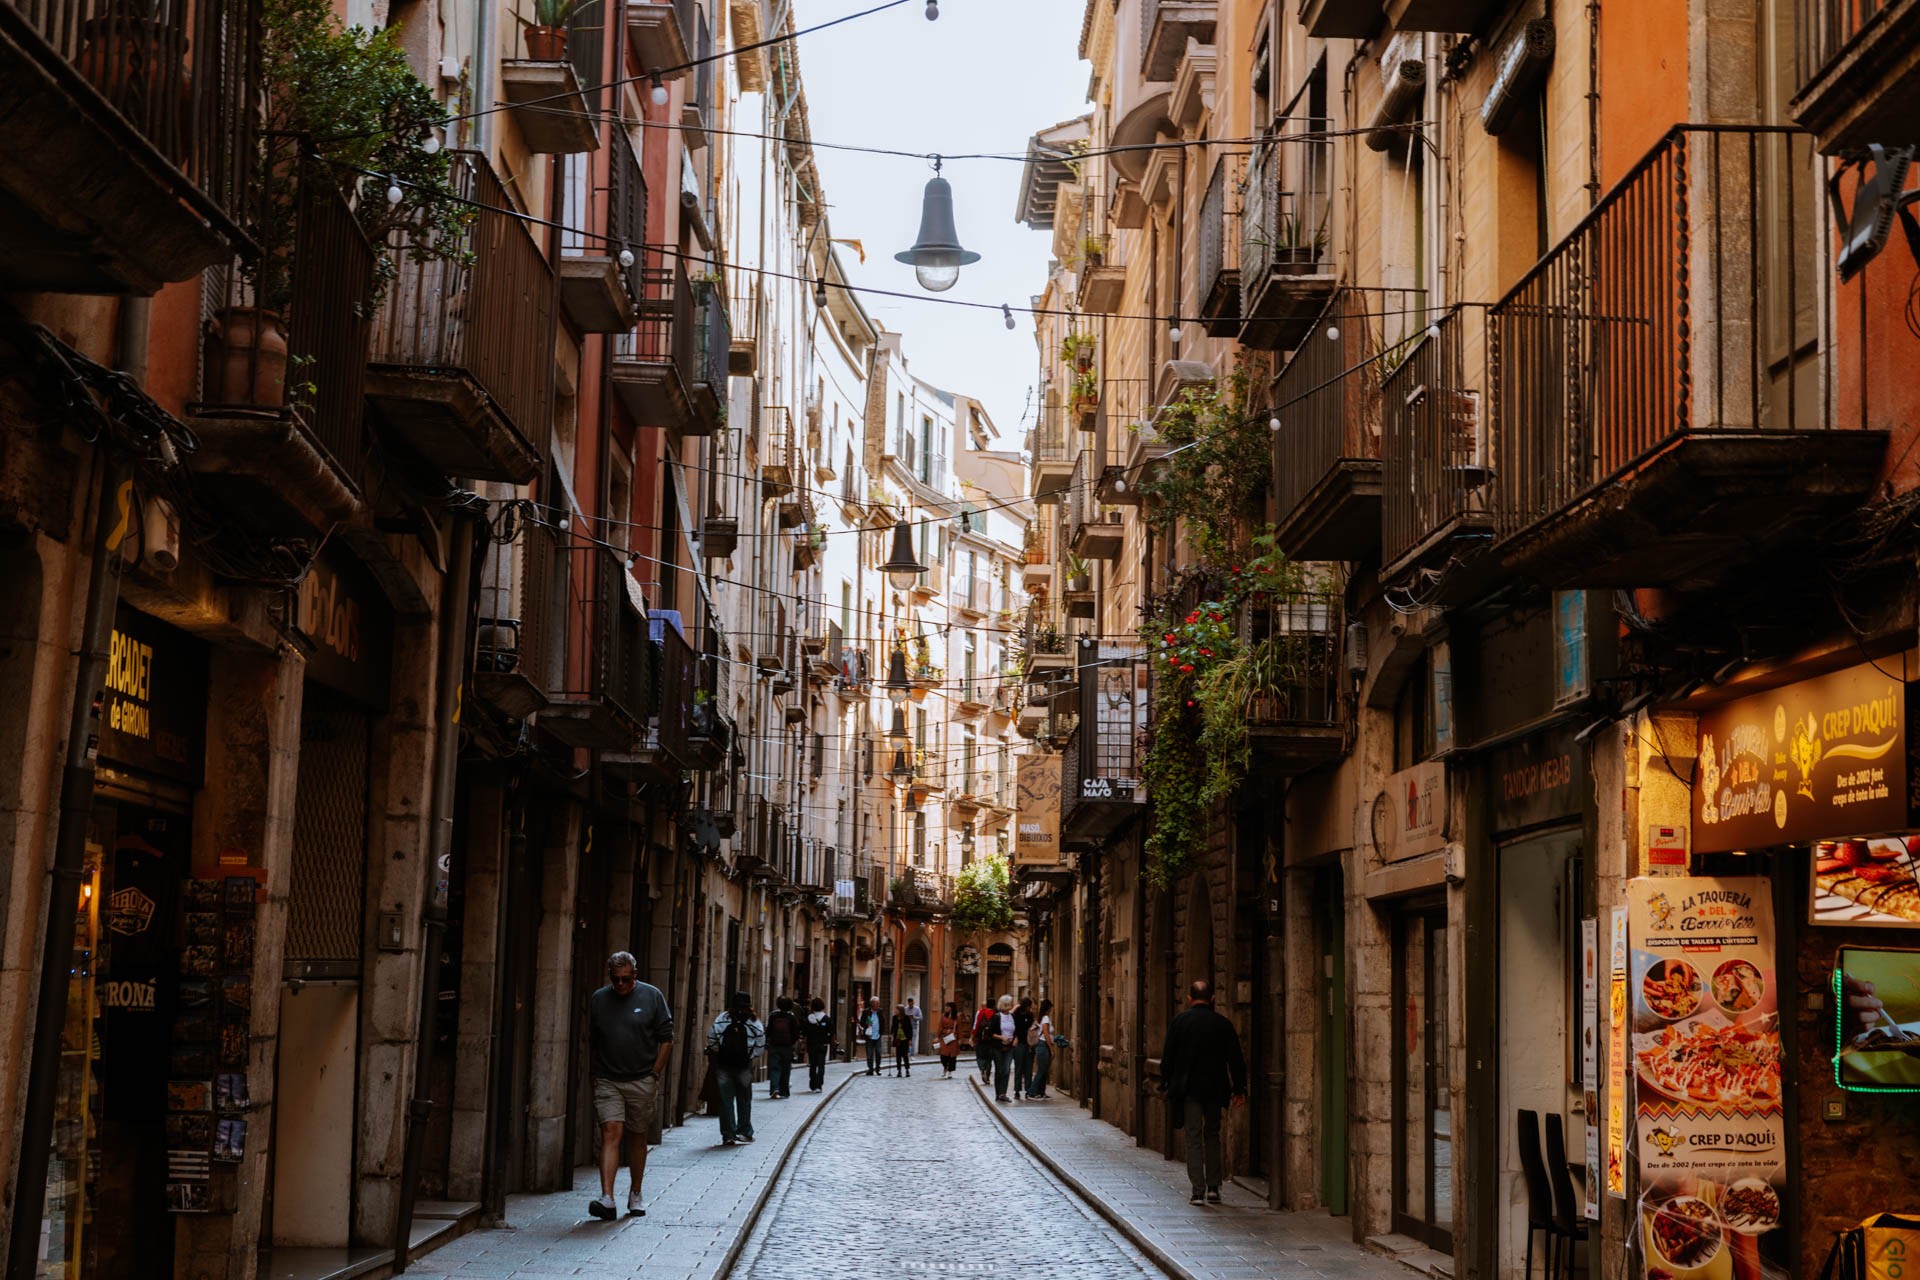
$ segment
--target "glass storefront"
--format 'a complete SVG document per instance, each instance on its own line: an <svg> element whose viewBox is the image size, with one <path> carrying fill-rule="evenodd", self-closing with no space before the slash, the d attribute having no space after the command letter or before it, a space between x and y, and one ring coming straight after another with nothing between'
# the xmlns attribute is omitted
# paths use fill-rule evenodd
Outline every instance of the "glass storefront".
<svg viewBox="0 0 1920 1280"><path fill-rule="evenodd" d="M1448 925L1444 905L1406 908L1396 915L1394 926L1394 1229L1443 1252L1451 1252L1455 1163L1450 1093L1446 1079L1448 964Z"/></svg>

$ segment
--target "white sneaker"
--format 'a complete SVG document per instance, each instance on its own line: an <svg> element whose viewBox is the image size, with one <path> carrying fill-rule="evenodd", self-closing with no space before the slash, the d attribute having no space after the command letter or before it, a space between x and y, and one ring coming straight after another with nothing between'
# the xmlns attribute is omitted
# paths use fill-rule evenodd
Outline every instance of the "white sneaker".
<svg viewBox="0 0 1920 1280"><path fill-rule="evenodd" d="M611 1220L617 1216L614 1199L609 1195L604 1195L591 1201L588 1207L589 1214L597 1219L606 1220Z"/></svg>
<svg viewBox="0 0 1920 1280"><path fill-rule="evenodd" d="M627 1202L627 1211L630 1216L645 1216L645 1211L642 1195L637 1191L630 1191Z"/></svg>

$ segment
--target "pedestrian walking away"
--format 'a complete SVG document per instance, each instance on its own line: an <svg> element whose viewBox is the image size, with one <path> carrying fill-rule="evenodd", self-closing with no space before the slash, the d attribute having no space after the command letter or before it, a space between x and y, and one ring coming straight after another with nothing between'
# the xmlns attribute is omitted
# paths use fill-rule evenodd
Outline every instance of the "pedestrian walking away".
<svg viewBox="0 0 1920 1280"><path fill-rule="evenodd" d="M894 1073L896 1077L910 1076L912 1044L915 1029L913 1020L904 1005L896 1005L889 1032L894 1052Z"/></svg>
<svg viewBox="0 0 1920 1280"><path fill-rule="evenodd" d="M1031 996L1020 998L1014 1012L1013 1073L1013 1098L1020 1101L1027 1090L1032 1060L1030 1034L1035 1018Z"/></svg>
<svg viewBox="0 0 1920 1280"><path fill-rule="evenodd" d="M910 1053L917 1054L923 1052L923 1042L921 1034L924 1011L918 1007L915 999L910 997L906 1003L906 1011L911 1021L912 1033L910 1044Z"/></svg>
<svg viewBox="0 0 1920 1280"><path fill-rule="evenodd" d="M959 1052L962 1027L957 1002L948 1001L938 1025L939 1044L938 1049L943 1071L942 1079L952 1077L956 1070Z"/></svg>
<svg viewBox="0 0 1920 1280"><path fill-rule="evenodd" d="M868 1067L866 1073L870 1076L880 1076L882 1064L882 1044L884 1033L881 1017L879 999L875 997L870 999L861 1023L861 1036L865 1043Z"/></svg>
<svg viewBox="0 0 1920 1280"><path fill-rule="evenodd" d="M1033 1027L1029 1031L1033 1055L1030 1081L1027 1100L1046 1100L1056 1033L1051 1014L1054 1002L1044 999L1040 1002Z"/></svg>
<svg viewBox="0 0 1920 1280"><path fill-rule="evenodd" d="M989 1027L995 1016L994 1006L990 1000L984 1000L974 1016L972 1038L977 1067L983 1084L991 1084L992 1050L992 1041Z"/></svg>
<svg viewBox="0 0 1920 1280"><path fill-rule="evenodd" d="M607 964L608 983L591 994L589 1024L595 1114L601 1129L601 1195L588 1205L591 1216L605 1220L616 1218L615 1181L624 1145L630 1174L627 1208L630 1215L644 1215L643 1184L650 1139L657 1122L660 1085L672 1048L674 1025L665 996L659 989L638 980L634 955L623 950L612 953Z"/></svg>
<svg viewBox="0 0 1920 1280"><path fill-rule="evenodd" d="M782 996L776 1002L776 1008L766 1021L765 1028L769 1075L769 1099L790 1098L791 1073L796 1045L800 1040L800 1022L794 1011L792 998Z"/></svg>
<svg viewBox="0 0 1920 1280"><path fill-rule="evenodd" d="M1008 1090L1013 1048L1016 1039L1014 1013L1015 1001L1011 993L1000 997L997 1013L990 1015L987 1027L987 1038L990 1045L996 1100L1003 1103L1010 1101Z"/></svg>
<svg viewBox="0 0 1920 1280"><path fill-rule="evenodd" d="M728 1008L716 1017L707 1037L707 1051L712 1061L718 1092L721 1145L731 1146L737 1142L750 1143L754 1140L751 1112L752 1086L755 1063L765 1049L765 1030L754 1015L749 994L735 991L731 997Z"/></svg>
<svg viewBox="0 0 1920 1280"><path fill-rule="evenodd" d="M1169 1099L1172 1126L1184 1129L1191 1203L1220 1202L1223 1161L1220 1124L1224 1107L1244 1105L1247 1087L1245 1062L1237 1030L1229 1019L1215 1010L1212 983L1203 979L1191 983L1189 1007L1173 1019L1163 1045L1160 1089Z"/></svg>
<svg viewBox="0 0 1920 1280"><path fill-rule="evenodd" d="M820 1092L824 1087L825 1071L831 1051L832 1028L830 1016L821 997L814 997L803 1028L808 1060L808 1086L811 1092Z"/></svg>

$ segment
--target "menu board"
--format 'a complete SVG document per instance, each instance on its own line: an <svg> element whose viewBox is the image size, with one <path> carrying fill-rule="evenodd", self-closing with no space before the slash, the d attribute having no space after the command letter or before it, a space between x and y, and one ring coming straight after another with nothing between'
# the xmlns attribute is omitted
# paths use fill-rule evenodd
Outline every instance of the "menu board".
<svg viewBox="0 0 1920 1280"><path fill-rule="evenodd" d="M1669 1280L1758 1280L1761 1274L1760 1237L1780 1226L1785 1184L1785 1139L1782 1109L1782 1063L1770 883L1763 877L1638 878L1628 883L1631 948L1628 983L1632 1006L1631 1048L1640 1188L1639 1216L1644 1275Z"/></svg>
<svg viewBox="0 0 1920 1280"><path fill-rule="evenodd" d="M1813 845L1814 871L1808 915L1812 924L1920 929L1920 834L1888 837L1821 840Z"/></svg>

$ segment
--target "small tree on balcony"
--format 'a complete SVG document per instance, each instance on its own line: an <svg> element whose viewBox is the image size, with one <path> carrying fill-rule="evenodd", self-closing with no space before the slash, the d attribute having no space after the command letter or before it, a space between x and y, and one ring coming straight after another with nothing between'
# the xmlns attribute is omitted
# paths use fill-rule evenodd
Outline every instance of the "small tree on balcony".
<svg viewBox="0 0 1920 1280"><path fill-rule="evenodd" d="M950 917L953 926L962 932L1005 930L1013 924L1013 912L1008 864L1005 858L996 854L988 854L965 865L956 879L953 908Z"/></svg>

